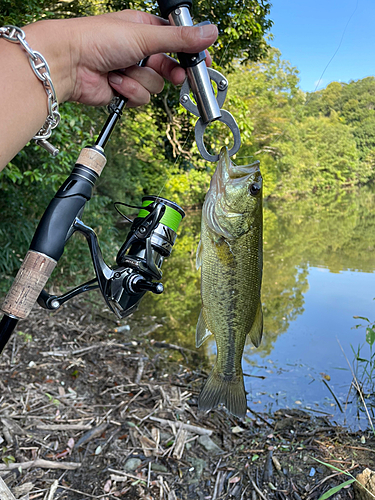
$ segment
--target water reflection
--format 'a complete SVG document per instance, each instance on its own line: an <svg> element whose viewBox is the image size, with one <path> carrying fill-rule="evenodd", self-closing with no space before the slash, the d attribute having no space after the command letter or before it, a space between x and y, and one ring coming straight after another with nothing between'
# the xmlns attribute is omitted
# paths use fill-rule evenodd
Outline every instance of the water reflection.
<svg viewBox="0 0 375 500"><path fill-rule="evenodd" d="M262 410L282 406L309 405L316 410L332 414L341 422L353 423L356 412L354 404L342 415L331 393L322 382L324 375L331 379L327 383L344 406L352 377L336 337L349 358L353 359L351 346L355 348L364 341L364 330L351 330L355 323L354 314L373 318L374 279L371 274L375 268L374 250L375 222L372 213L375 202L375 195L369 188L355 192L298 201L267 202L264 211L264 274L262 296L264 307L264 337L260 349L254 349L250 344L246 346L244 356L244 371L250 375L261 376L266 378L246 377L246 387L249 392L249 402ZM163 281L166 291L160 296L149 296L143 303L137 315L138 319L145 315L155 316L163 326L153 333L153 337L194 349L195 341L195 328L200 309L200 276L195 267L195 255L200 233L200 212L190 212L182 223L180 233L170 259L163 264ZM216 350L212 341L200 349L203 355L213 356Z"/></svg>

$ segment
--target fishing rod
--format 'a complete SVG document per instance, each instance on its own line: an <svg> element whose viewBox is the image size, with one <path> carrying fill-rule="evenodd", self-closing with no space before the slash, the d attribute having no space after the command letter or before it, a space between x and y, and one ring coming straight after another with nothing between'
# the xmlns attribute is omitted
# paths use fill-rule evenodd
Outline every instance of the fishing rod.
<svg viewBox="0 0 375 500"><path fill-rule="evenodd" d="M18 322L27 317L36 302L45 309L56 310L67 301L78 295L98 288L110 310L121 319L134 312L147 291L158 294L163 292L161 267L164 259L169 256L176 241L178 227L185 214L182 208L175 203L157 196L146 196L142 198L142 206L138 207L139 213L133 221L127 237L116 257L116 266L110 267L105 262L94 230L82 222L81 218L86 204L91 198L94 185L106 164L104 149L126 105L127 98L118 95L109 106L109 115L94 145L83 148L71 173L55 194L40 221L23 262L1 307L4 316L0 322L0 353L2 352ZM240 147L240 134L233 116L221 108L226 97L228 82L220 73L205 66L205 52L197 54L178 53L181 65L186 68L187 78L181 89L180 102L189 111L199 117L194 130L199 151L207 161L217 161L218 155L209 154L204 144L203 135L207 126L217 119L228 125L234 136L234 145L229 154L234 155ZM51 295L44 288L63 253L66 244L75 232L85 235L91 256L96 277L60 296ZM159 6L163 17L169 18L171 24L177 26L193 26L190 12L192 1L158 0ZM217 83L217 95L215 96L211 80ZM191 100L190 91L193 95L196 104ZM117 203L121 205L131 206L124 203ZM146 65L144 60L140 65Z"/></svg>
<svg viewBox="0 0 375 500"><path fill-rule="evenodd" d="M1 308L4 315L0 323L0 352L3 350L19 320L26 318L36 302L45 309L56 310L66 301L82 293L98 288L108 306L119 318L123 318L134 312L147 290L158 295L163 292L161 265L164 259L170 255L177 236L177 229L184 215L184 211L176 204L168 200L154 196L143 197L139 213L132 223L129 233L116 258L116 266L112 268L106 264L103 258L97 237L93 229L83 223L81 219L86 202L90 200L93 188L106 163L104 149L116 124L121 116L127 100L121 96L112 101L109 115L106 122L93 146L83 148L70 175L58 190L41 219L20 269ZM43 289L62 254L66 243L75 232L83 233L88 244L96 277L60 296L52 295Z"/></svg>

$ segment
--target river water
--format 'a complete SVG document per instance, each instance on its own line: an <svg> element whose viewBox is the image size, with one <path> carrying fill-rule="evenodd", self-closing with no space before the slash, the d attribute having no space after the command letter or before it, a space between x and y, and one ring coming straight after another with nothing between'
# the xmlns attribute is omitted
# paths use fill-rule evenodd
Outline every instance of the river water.
<svg viewBox="0 0 375 500"><path fill-rule="evenodd" d="M249 407L255 411L265 412L283 408L299 408L321 416L327 415L331 420L355 429L368 427L368 418L363 404L352 384L354 372L360 385L371 418L375 415L374 387L375 381L375 356L370 345L375 336L370 330L365 331L369 325L366 320L353 317L360 316L375 322L374 306L375 288L375 221L373 214L375 207L375 192L363 188L359 191L291 202L266 202L264 209L264 273L262 291L262 299L264 314L264 336L261 346L256 349L249 343L245 348L243 366ZM152 334L153 338L195 349L195 328L200 309L200 276L195 267L195 255L200 233L200 212L189 212L181 224L177 241L171 256L163 265L163 281L166 291L160 296L147 296L136 315L139 319L150 315L161 326ZM216 345L212 338L199 349L200 356L209 358L210 365L214 364Z"/></svg>

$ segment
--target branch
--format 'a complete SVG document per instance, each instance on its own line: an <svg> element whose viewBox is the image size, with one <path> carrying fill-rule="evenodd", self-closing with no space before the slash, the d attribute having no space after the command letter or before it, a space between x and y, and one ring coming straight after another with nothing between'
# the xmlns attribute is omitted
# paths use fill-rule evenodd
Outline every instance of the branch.
<svg viewBox="0 0 375 500"><path fill-rule="evenodd" d="M2 478L0 476L0 496L1 500L16 500L14 496L11 492Z"/></svg>
<svg viewBox="0 0 375 500"><path fill-rule="evenodd" d="M49 461L42 459L38 459L31 461L18 463L0 464L0 471L4 471L16 469L28 469L33 467L37 467L51 469L55 469L74 470L80 467L82 463L68 462L57 462Z"/></svg>

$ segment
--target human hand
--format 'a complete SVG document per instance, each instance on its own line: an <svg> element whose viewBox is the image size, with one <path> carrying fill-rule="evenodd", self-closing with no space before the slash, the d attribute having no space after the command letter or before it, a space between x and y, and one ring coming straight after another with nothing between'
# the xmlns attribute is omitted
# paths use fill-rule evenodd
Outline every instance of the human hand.
<svg viewBox="0 0 375 500"><path fill-rule="evenodd" d="M148 103L151 94L158 93L164 88L164 77L176 85L184 82L185 70L179 66L177 62L164 53L182 51L192 53L204 50L214 42L217 36L217 28L212 25L197 27L173 27L166 21L150 14L126 9L125 11L84 18L42 21L25 27L27 37L34 48L33 37L38 37L37 49L45 56L51 67L51 73L60 102L70 100L96 106L107 104L116 92L128 98L127 106L132 107ZM150 55L146 67L138 67L135 63ZM51 44L49 40L55 40L58 36L58 43ZM38 29L37 25L43 23L43 29Z"/></svg>

